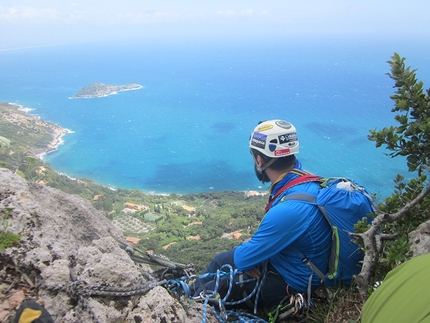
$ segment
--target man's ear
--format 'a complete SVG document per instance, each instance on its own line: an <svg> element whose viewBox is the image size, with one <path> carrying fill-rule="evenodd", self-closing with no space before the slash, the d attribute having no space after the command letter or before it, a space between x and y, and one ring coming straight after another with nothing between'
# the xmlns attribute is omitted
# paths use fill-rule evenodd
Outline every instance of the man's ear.
<svg viewBox="0 0 430 323"><path fill-rule="evenodd" d="M261 157L263 156L257 155L257 166L262 167L263 167L264 163L265 163L263 158Z"/></svg>
<svg viewBox="0 0 430 323"><path fill-rule="evenodd" d="M264 159L259 155L257 155L256 158L256 168L257 172L261 174L263 171Z"/></svg>

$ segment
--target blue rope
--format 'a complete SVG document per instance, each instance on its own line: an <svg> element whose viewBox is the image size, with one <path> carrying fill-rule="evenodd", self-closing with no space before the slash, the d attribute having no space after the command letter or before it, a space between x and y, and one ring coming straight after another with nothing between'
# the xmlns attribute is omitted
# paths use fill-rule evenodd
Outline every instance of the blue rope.
<svg viewBox="0 0 430 323"><path fill-rule="evenodd" d="M263 267L262 276L256 283L251 293L242 299L235 301L227 301L231 294L233 289L233 284L242 284L251 282L257 280L254 278L238 282L234 282L234 276L242 272L234 269L228 264L224 265L214 273L206 273L199 276L189 277L183 277L178 280L170 280L166 283L166 287L170 290L180 295L184 294L191 298L191 291L187 283L185 282L191 278L195 278L203 289L201 296L204 297L204 301L202 317L202 323L206 323L207 315L207 309L210 301L217 303L220 313L218 313L214 304L212 308L213 313L220 323L232 323L236 322L241 323L267 323L266 321L256 316L260 294L267 276L267 262L265 262ZM225 309L226 305L232 306L241 304L251 299L255 294L254 311L254 315L246 312L237 312ZM226 295L221 300L221 298L218 292L221 280L221 279L227 275L228 287ZM215 277L215 285L214 290L206 290L201 280L208 277ZM237 319L233 321L230 319Z"/></svg>
<svg viewBox="0 0 430 323"><path fill-rule="evenodd" d="M225 323L223 322L234 323L262 323L266 323L268 322L264 320L257 316L250 313L244 312L236 312L229 310L226 311L227 314L229 319L228 321L223 320L215 310L216 309L213 309L214 315L219 321L220 322ZM231 319L237 319L233 321Z"/></svg>
<svg viewBox="0 0 430 323"><path fill-rule="evenodd" d="M254 314L257 314L258 305L259 297L261 293L261 290L267 276L267 262L265 262L263 267L262 278L257 281L252 292L241 300L233 301L229 302L227 300L231 293L234 284L233 278L234 274L237 274L237 271L233 271L232 267L229 265L225 265L220 268L221 270L225 267L229 268L229 282L228 291L225 297L219 301L220 312L226 312L222 314L224 315L219 315L216 310L215 306L212 307L213 313L221 323L226 322L231 322L228 317L235 317L239 319L239 320L235 322L267 322L256 316L249 313L243 312L236 312L231 310L227 311L224 311L224 305L238 305L243 303L250 299L255 295L254 310ZM217 293L221 276L218 269L215 287L215 293ZM248 282L254 281L256 279L249 279L245 281L237 282L235 284L242 284Z"/></svg>
<svg viewBox="0 0 430 323"><path fill-rule="evenodd" d="M188 296L189 296L191 292L189 286L185 281L184 279L179 279L181 280L168 280L165 285L166 285L167 288L172 291L179 295L183 295L184 294Z"/></svg>

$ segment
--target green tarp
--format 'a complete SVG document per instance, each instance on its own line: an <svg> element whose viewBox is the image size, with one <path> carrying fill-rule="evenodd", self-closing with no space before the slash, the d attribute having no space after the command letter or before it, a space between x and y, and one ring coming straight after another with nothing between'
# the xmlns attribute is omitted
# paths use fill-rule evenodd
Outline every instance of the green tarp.
<svg viewBox="0 0 430 323"><path fill-rule="evenodd" d="M382 284L369 298L363 306L361 323L393 323L402 322L410 323L421 322L430 323L430 253L409 260L388 273Z"/></svg>

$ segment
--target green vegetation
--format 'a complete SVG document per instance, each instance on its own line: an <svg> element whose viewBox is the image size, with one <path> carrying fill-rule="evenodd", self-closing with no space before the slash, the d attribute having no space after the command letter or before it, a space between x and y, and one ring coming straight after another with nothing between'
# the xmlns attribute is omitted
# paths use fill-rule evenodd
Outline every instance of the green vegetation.
<svg viewBox="0 0 430 323"><path fill-rule="evenodd" d="M8 230L9 225L7 220L9 217L12 210L12 209L8 208L4 208L6 209L1 210L0 217L0 252L3 252L6 248L17 245L19 241L21 239L21 235L15 234L9 231Z"/></svg>
<svg viewBox="0 0 430 323"><path fill-rule="evenodd" d="M415 71L405 66L405 60L396 53L389 62L391 69L389 77L395 81L396 93L390 96L394 103L392 112L396 113L395 118L398 125L370 131L369 140L374 141L377 147L385 146L390 157L402 156L406 157L408 171L415 176L408 181L402 176L396 175L394 190L390 197L384 199L378 206L380 213L371 224L355 236L363 241L365 254L363 269L357 278L356 282L362 296L366 298L370 287L377 281L382 280L388 271L407 260L411 257L410 248L409 233L414 230L422 223L430 220L430 184L427 176L430 164L430 89L424 92L423 87L423 82L417 82Z"/></svg>
<svg viewBox="0 0 430 323"><path fill-rule="evenodd" d="M47 147L52 141L52 128L56 126L32 116L26 115L24 111L20 111L17 106L6 103L0 103L0 164L15 171L22 166L28 166L29 161L25 159L29 155L35 155Z"/></svg>
<svg viewBox="0 0 430 323"><path fill-rule="evenodd" d="M10 140L4 137L0 136L0 149L9 149L10 147Z"/></svg>
<svg viewBox="0 0 430 323"><path fill-rule="evenodd" d="M0 252L3 252L6 248L11 247L17 245L21 237L20 235L11 233L12 232L0 230Z"/></svg>

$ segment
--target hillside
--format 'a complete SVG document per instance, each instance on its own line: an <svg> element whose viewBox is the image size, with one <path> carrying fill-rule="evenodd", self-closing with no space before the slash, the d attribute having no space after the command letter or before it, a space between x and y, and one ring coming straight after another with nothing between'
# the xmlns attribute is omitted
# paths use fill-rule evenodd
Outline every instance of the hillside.
<svg viewBox="0 0 430 323"><path fill-rule="evenodd" d="M24 108L20 106L7 103L0 103L0 136L8 140L12 149L7 154L3 154L1 161L11 163L14 167L18 167L23 161L25 155L39 156L52 150L57 146L62 136L70 132L55 124L46 121L36 116L27 114L28 109Z"/></svg>

